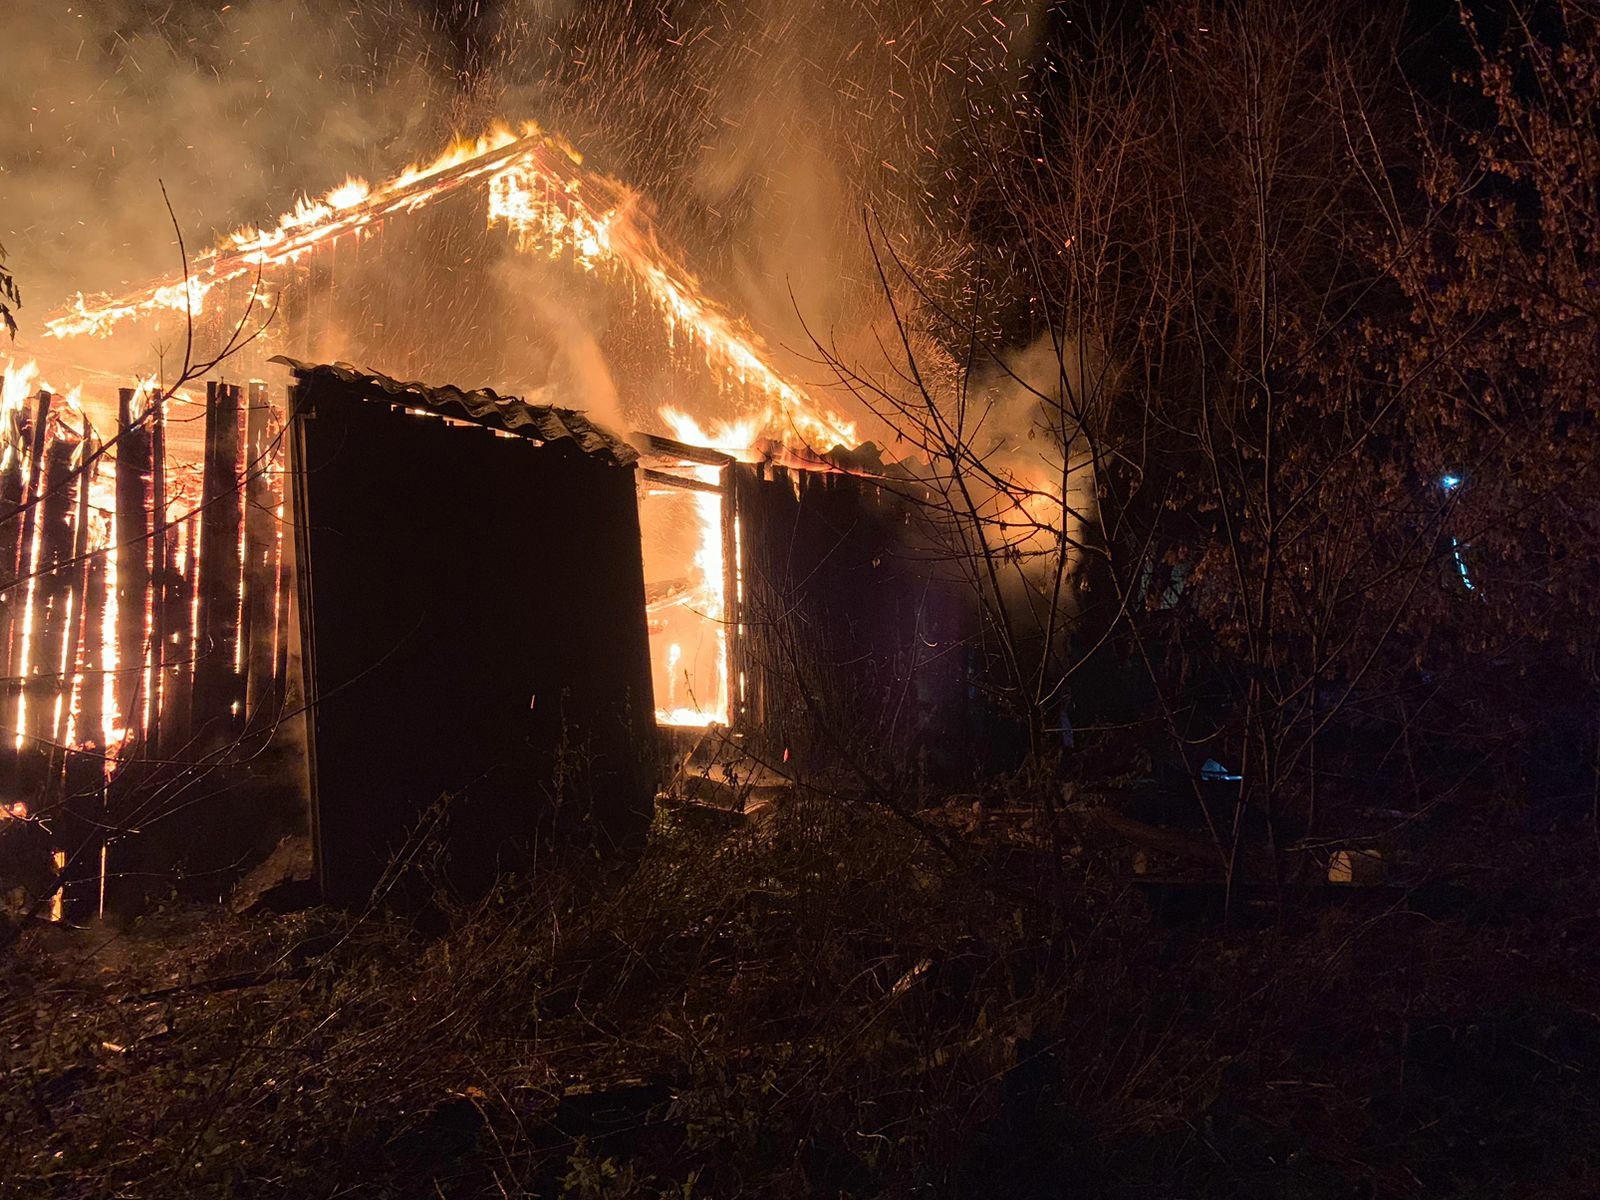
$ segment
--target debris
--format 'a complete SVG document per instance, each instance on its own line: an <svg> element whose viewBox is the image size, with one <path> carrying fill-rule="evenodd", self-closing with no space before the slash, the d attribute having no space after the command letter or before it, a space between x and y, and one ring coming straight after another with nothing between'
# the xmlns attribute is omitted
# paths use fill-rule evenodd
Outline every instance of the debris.
<svg viewBox="0 0 1600 1200"><path fill-rule="evenodd" d="M304 835L291 835L282 839L265 860L247 874L235 888L230 906L234 913L285 912L309 906L317 900L310 838Z"/></svg>

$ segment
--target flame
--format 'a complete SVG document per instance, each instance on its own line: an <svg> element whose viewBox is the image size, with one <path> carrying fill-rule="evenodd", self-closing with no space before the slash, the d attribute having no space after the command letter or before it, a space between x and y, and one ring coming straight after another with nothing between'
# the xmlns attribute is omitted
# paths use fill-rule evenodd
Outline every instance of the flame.
<svg viewBox="0 0 1600 1200"><path fill-rule="evenodd" d="M663 246L638 195L617 180L585 169L579 152L528 123L516 131L499 124L480 137L456 142L429 162L410 165L377 185L351 176L320 198L302 197L272 225L240 228L188 264L186 278L158 283L121 297L79 295L44 327L50 337L107 336L126 321L178 313L191 319L203 313L213 290L233 280L260 275L267 294L277 285L268 270L290 264L345 235L359 237L392 214L412 212L468 184L485 188L488 220L512 231L519 248L622 280L653 309L675 354L698 353L737 415L704 426L679 410L664 407L659 414L678 439L750 459L775 442L798 454L857 444L857 426L824 406L772 366L768 349L754 331L707 296L699 280ZM731 709L726 628L727 605L722 496L713 491L696 491L693 501L698 538L689 593L677 602L715 629L715 697L658 697L664 723L701 725L727 721ZM6 374L4 412L26 402L38 374ZM106 690L104 744L116 744L137 721L115 711ZM200 550L195 530L182 530L178 540L179 567ZM73 421L87 438L88 421L69 397L57 420ZM718 483L720 468L694 465L687 472L699 482ZM153 680L144 702L147 714L161 685ZM26 706L25 695L18 705L19 745ZM113 650L107 650L107 678L117 669ZM169 511L181 504L177 489L169 492ZM25 622L34 620L31 583ZM25 673L29 649L25 638L22 651Z"/></svg>
<svg viewBox="0 0 1600 1200"><path fill-rule="evenodd" d="M760 337L705 296L698 281L662 248L635 195L619 182L594 175L581 175L536 147L499 169L489 180L489 217L503 222L518 235L521 248L556 258L568 253L581 268L591 271L606 267L622 271L641 288L665 323L671 343L699 346L709 367L727 386L759 396L760 407L741 421L752 433L737 448L742 451L753 444L755 431L769 433L787 445L795 442L823 450L857 443L856 426L818 403L770 367Z"/></svg>
<svg viewBox="0 0 1600 1200"><path fill-rule="evenodd" d="M38 389L40 370L36 362L31 361L21 364L6 363L0 370L0 470L9 469L23 451L17 443L17 421L27 410L28 402Z"/></svg>
<svg viewBox="0 0 1600 1200"><path fill-rule="evenodd" d="M359 235L392 213L411 212L471 181L486 181L489 220L502 222L517 235L520 247L557 257L568 255L583 270L613 269L623 273L643 292L665 323L672 346L698 346L708 366L729 389L737 388L757 402L750 423L781 442L824 449L856 443L856 426L822 406L769 365L767 350L755 333L706 296L698 280L662 247L635 193L618 181L582 169L582 155L529 122L516 132L501 124L476 139L458 141L426 164L412 164L387 181L374 186L352 176L317 201L304 196L270 228L244 227L192 261L186 279L160 283L121 297L75 297L67 310L44 323L51 337L104 336L129 319L166 313L202 315L211 292L222 284L268 268L291 263L341 235Z"/></svg>
<svg viewBox="0 0 1600 1200"><path fill-rule="evenodd" d="M77 295L65 311L44 323L47 337L106 336L126 320L172 312L197 316L203 313L208 295L216 287L270 267L292 263L340 235L359 234L391 213L412 211L460 185L498 168L506 161L505 151L529 138L541 139L536 126L529 125L519 134L499 125L477 139L458 141L430 162L410 165L392 179L375 187L351 177L318 200L303 198L270 228L245 227L225 237L219 246L196 257L190 265L188 279L154 285L121 297Z"/></svg>
<svg viewBox="0 0 1600 1200"><path fill-rule="evenodd" d="M659 408L659 414L680 442L716 449L735 456L741 455L757 442L765 426L765 414L730 420L714 420L709 426L703 425L695 418L669 405Z"/></svg>
<svg viewBox="0 0 1600 1200"><path fill-rule="evenodd" d="M25 449L15 443L16 423L11 418L21 414L32 397L42 392L51 392L53 397L47 415L48 427L56 437L80 442L89 434L89 423L81 405L79 388L74 388L64 394L55 394L50 384L43 380L35 363L30 362L18 367L6 365L0 388L4 396L0 404L7 419L1 435L7 442L3 463L8 470ZM42 537L35 537L31 546L22 548L28 557L19 574L26 580L23 603L22 628L18 638L17 677L26 681L34 664L34 629ZM24 687L17 691L15 745L20 749L26 742L28 690ZM26 478L28 490L25 500L39 493L41 485L37 475L43 464L32 463ZM56 664L65 678L69 673L66 663ZM58 697L56 715L59 723L62 699Z"/></svg>
<svg viewBox="0 0 1600 1200"><path fill-rule="evenodd" d="M633 194L616 181L577 175L558 161L531 151L497 171L488 182L490 216L515 231L521 249L556 259L567 257L585 271L609 269L625 274L648 298L666 325L670 344L696 346L725 388L757 400L755 411L705 426L681 410L664 405L658 413L679 441L714 448L745 459L765 434L786 445L825 450L857 444L856 426L820 405L769 367L759 338L704 296L697 280L662 249ZM710 695L679 697L680 679L688 684L682 644L652 637L652 654L660 657L666 695L657 695L657 721L666 726L728 725L732 708L727 620L728 581L724 534L724 497L717 492L691 491L697 538L690 566L691 588L670 603L678 612L673 623L662 617L661 632L689 625L696 638L710 637L715 656ZM696 465L687 474L698 482L717 483L722 469Z"/></svg>
<svg viewBox="0 0 1600 1200"><path fill-rule="evenodd" d="M329 208L339 210L350 208L364 202L370 194L371 189L365 180L349 178L340 186L327 194L326 203Z"/></svg>

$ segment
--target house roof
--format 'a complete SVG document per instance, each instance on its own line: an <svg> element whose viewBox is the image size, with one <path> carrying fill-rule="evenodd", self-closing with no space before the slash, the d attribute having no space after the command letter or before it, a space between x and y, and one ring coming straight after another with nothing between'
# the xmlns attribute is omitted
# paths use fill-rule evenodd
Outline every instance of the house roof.
<svg viewBox="0 0 1600 1200"><path fill-rule="evenodd" d="M412 381L401 381L345 363L313 364L280 355L270 361L287 365L301 382L316 380L335 382L378 402L429 408L454 419L461 419L546 444L569 440L585 454L615 465L632 465L639 456L632 446L594 424L582 412L526 402L515 396L503 396L489 388L467 391L451 385L434 386Z"/></svg>

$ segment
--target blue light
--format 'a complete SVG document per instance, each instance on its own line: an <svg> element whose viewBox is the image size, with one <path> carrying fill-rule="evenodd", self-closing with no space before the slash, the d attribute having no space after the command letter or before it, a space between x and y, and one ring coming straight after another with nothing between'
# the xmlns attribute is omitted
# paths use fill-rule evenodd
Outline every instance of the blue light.
<svg viewBox="0 0 1600 1200"><path fill-rule="evenodd" d="M1453 536L1451 539L1453 556L1463 583L1469 591L1475 591L1476 587L1471 579L1466 565L1461 553L1459 542Z"/></svg>
<svg viewBox="0 0 1600 1200"><path fill-rule="evenodd" d="M1440 478L1440 486L1447 492L1452 491L1462 483L1461 477L1457 475L1447 473Z"/></svg>

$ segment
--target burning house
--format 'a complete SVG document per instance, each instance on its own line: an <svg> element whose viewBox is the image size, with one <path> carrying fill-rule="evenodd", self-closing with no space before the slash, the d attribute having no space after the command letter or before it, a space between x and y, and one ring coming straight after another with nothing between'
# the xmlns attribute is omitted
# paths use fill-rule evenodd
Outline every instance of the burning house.
<svg viewBox="0 0 1600 1200"><path fill-rule="evenodd" d="M655 730L725 731L776 763L842 738L952 757L965 681L963 605L918 531L916 486L825 453L857 444L856 428L776 372L756 335L712 301L656 236L640 198L537 130L493 133L375 186L353 180L265 229L244 229L192 262L185 278L116 298L80 299L46 325L55 343L107 353L129 331L180 319L217 347L203 403L188 385L128 389L112 414L91 387L45 400L36 367L7 368L0 565L16 756L4 781L8 834L48 844L75 904L93 910L127 877L203 879L219 891L287 832L312 829L324 892L344 900L362 896L441 795L457 795L447 840L463 878L519 863L549 834L627 842L649 817ZM474 307L500 261L535 263L540 285L601 289L610 303L609 342L574 340L556 301L534 302L520 275L509 293L538 367L511 371L522 399L309 363L349 356L427 378L472 355L472 339L437 336L422 310L486 335L485 355L508 336ZM394 263L411 247L391 226L432 218L466 245L453 257L441 298ZM290 392L221 384L220 373L271 377L272 361L294 372ZM577 359L607 367L603 388L571 369ZM688 410L733 414L701 426ZM628 425L672 430L620 439Z"/></svg>

